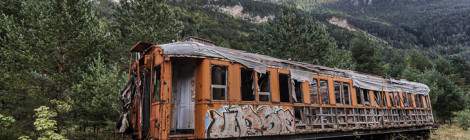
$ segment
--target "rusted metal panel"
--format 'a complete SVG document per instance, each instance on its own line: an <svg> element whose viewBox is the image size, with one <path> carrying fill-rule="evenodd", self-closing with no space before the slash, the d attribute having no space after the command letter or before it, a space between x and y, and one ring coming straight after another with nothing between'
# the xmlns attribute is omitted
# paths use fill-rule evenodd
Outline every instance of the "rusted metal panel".
<svg viewBox="0 0 470 140"><path fill-rule="evenodd" d="M351 106L356 106L357 104L357 97L356 99L357 94L353 84L352 80L349 80L349 82L351 86L350 85L351 99Z"/></svg>
<svg viewBox="0 0 470 140"><path fill-rule="evenodd" d="M329 92L329 104L334 105L336 104L336 100L334 92L334 84L333 79L332 77L328 77L328 86L329 90L328 88Z"/></svg>
<svg viewBox="0 0 470 140"><path fill-rule="evenodd" d="M270 78L270 86L271 102L275 103L279 103L280 101L280 96L279 89L280 91L279 84L279 74L277 69L273 68L268 68Z"/></svg>
<svg viewBox="0 0 470 140"><path fill-rule="evenodd" d="M211 97L210 99L210 73L211 75L210 68L210 61L207 59L203 59L201 63L198 67L197 69L196 82L196 96L197 102L206 102L210 101Z"/></svg>
<svg viewBox="0 0 470 140"><path fill-rule="evenodd" d="M241 75L240 64L236 64L232 63L228 65L228 98L230 102L237 102L241 101L241 83L240 79Z"/></svg>
<svg viewBox="0 0 470 140"><path fill-rule="evenodd" d="M162 115L160 119L158 119L159 124L160 128L160 132L158 133L158 137L164 139L168 138L170 131L171 125L171 121L169 121L171 118L171 111L172 82L172 66L171 61L164 61L162 67L162 81L163 85L162 92L162 107L161 112Z"/></svg>
<svg viewBox="0 0 470 140"><path fill-rule="evenodd" d="M301 89L303 94L303 100L305 104L309 104L311 103L310 98L310 83L306 81L303 81L301 85Z"/></svg>

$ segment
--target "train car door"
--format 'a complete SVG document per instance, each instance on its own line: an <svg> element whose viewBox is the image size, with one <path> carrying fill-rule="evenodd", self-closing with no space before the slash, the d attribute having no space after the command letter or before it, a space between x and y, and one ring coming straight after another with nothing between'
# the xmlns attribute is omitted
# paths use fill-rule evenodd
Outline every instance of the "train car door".
<svg viewBox="0 0 470 140"><path fill-rule="evenodd" d="M190 134L194 133L194 111L195 107L193 98L195 89L194 85L195 77L196 62L194 60L182 59L177 59L172 61L173 73L172 78L172 99L173 103L172 108L172 115L171 134Z"/></svg>

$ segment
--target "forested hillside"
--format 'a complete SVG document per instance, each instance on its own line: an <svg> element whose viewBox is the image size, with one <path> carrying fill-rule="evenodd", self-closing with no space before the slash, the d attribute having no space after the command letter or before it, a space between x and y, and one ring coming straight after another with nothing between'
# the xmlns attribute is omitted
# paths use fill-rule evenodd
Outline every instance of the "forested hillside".
<svg viewBox="0 0 470 140"><path fill-rule="evenodd" d="M137 40L158 43L167 43L180 40L185 37L196 36L210 40L219 46L238 49L293 60L369 73L389 78L404 79L425 83L431 88L431 97L436 121L443 123L451 121L466 122L470 116L470 27L470 1L462 0L414 0L360 0L356 1L316 0L229 0L225 1L215 0L119 0L53 0L47 1L27 0L23 1L11 0L2 0L0 6L0 136L5 139L30 138L65 138L73 139L87 137L102 139L112 135L120 108L119 93L127 79L128 56L127 51ZM465 128L468 124L460 123Z"/></svg>

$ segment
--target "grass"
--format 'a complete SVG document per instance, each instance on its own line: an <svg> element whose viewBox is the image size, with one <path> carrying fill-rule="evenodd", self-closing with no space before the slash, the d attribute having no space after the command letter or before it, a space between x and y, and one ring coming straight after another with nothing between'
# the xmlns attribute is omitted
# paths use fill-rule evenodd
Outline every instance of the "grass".
<svg viewBox="0 0 470 140"><path fill-rule="evenodd" d="M431 139L434 140L470 140L470 129L468 130L464 130L456 125L452 125L444 124L446 125L442 125L431 135Z"/></svg>

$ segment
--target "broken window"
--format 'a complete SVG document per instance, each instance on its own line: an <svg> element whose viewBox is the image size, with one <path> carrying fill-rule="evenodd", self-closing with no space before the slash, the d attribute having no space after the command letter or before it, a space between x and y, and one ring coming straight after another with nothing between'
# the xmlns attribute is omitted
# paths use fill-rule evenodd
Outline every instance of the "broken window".
<svg viewBox="0 0 470 140"><path fill-rule="evenodd" d="M212 99L215 100L226 100L227 98L226 94L227 88L227 67L214 65L211 69L212 75L211 73L212 87Z"/></svg>
<svg viewBox="0 0 470 140"><path fill-rule="evenodd" d="M310 100L312 104L319 104L318 97L318 84L316 79L314 79L311 84L310 87Z"/></svg>
<svg viewBox="0 0 470 140"><path fill-rule="evenodd" d="M381 92L377 91L374 91L375 100L377 105L381 106L382 102L383 104L381 96Z"/></svg>
<svg viewBox="0 0 470 140"><path fill-rule="evenodd" d="M341 104L350 104L350 99L349 84L347 83L339 82L335 81L334 83L334 87L336 99L336 103Z"/></svg>
<svg viewBox="0 0 470 140"><path fill-rule="evenodd" d="M258 87L259 101L270 101L270 87L269 74L268 72L265 74L259 73L258 77Z"/></svg>
<svg viewBox="0 0 470 140"><path fill-rule="evenodd" d="M328 84L327 80L320 80L320 92L322 100L322 104L329 104L329 91Z"/></svg>
<svg viewBox="0 0 470 140"><path fill-rule="evenodd" d="M356 87L355 90L356 88L356 96L357 104L362 104L362 90L360 88Z"/></svg>
<svg viewBox="0 0 470 140"><path fill-rule="evenodd" d="M382 101L382 106L386 106L387 104L386 94L387 93L383 92L382 91L381 98L383 102Z"/></svg>
<svg viewBox="0 0 470 140"><path fill-rule="evenodd" d="M404 93L403 96L404 105L405 107L409 107L410 103L409 105L409 98L408 93Z"/></svg>
<svg viewBox="0 0 470 140"><path fill-rule="evenodd" d="M341 83L336 81L334 81L334 90L336 101L336 103L342 104L341 95L340 96L341 92Z"/></svg>
<svg viewBox="0 0 470 140"><path fill-rule="evenodd" d="M303 94L301 86L302 82L295 80L294 81L295 95L296 99L295 97L294 100L296 103L303 103Z"/></svg>
<svg viewBox="0 0 470 140"><path fill-rule="evenodd" d="M397 107L398 107L400 102L399 93L397 92L395 92L393 97L394 99L393 98L394 102L394 106Z"/></svg>
<svg viewBox="0 0 470 140"><path fill-rule="evenodd" d="M421 108L422 107L421 96L417 94L415 97L415 101L416 105L417 108Z"/></svg>
<svg viewBox="0 0 470 140"><path fill-rule="evenodd" d="M350 104L350 94L349 83L343 83L342 86L343 92L342 96L343 94L343 104L351 105Z"/></svg>
<svg viewBox="0 0 470 140"><path fill-rule="evenodd" d="M245 101L251 101L255 100L254 88L253 83L254 78L253 74L253 70L244 68L242 69L241 70L241 88L242 100Z"/></svg>
<svg viewBox="0 0 470 140"><path fill-rule="evenodd" d="M426 108L432 107L431 106L430 100L428 95L425 96Z"/></svg>
<svg viewBox="0 0 470 140"><path fill-rule="evenodd" d="M161 70L160 66L158 66L154 68L154 79L153 77L154 81L153 83L154 89L153 100L154 102L159 101L160 101L160 95L161 81L160 83L161 79Z"/></svg>
<svg viewBox="0 0 470 140"><path fill-rule="evenodd" d="M369 104L370 100L369 94L369 90L367 89L361 89L363 90L362 95L363 93L364 103L365 104Z"/></svg>
<svg viewBox="0 0 470 140"><path fill-rule="evenodd" d="M280 97L280 101L283 102L290 102L290 98L289 85L290 82L289 75L285 74L279 74L279 81Z"/></svg>

